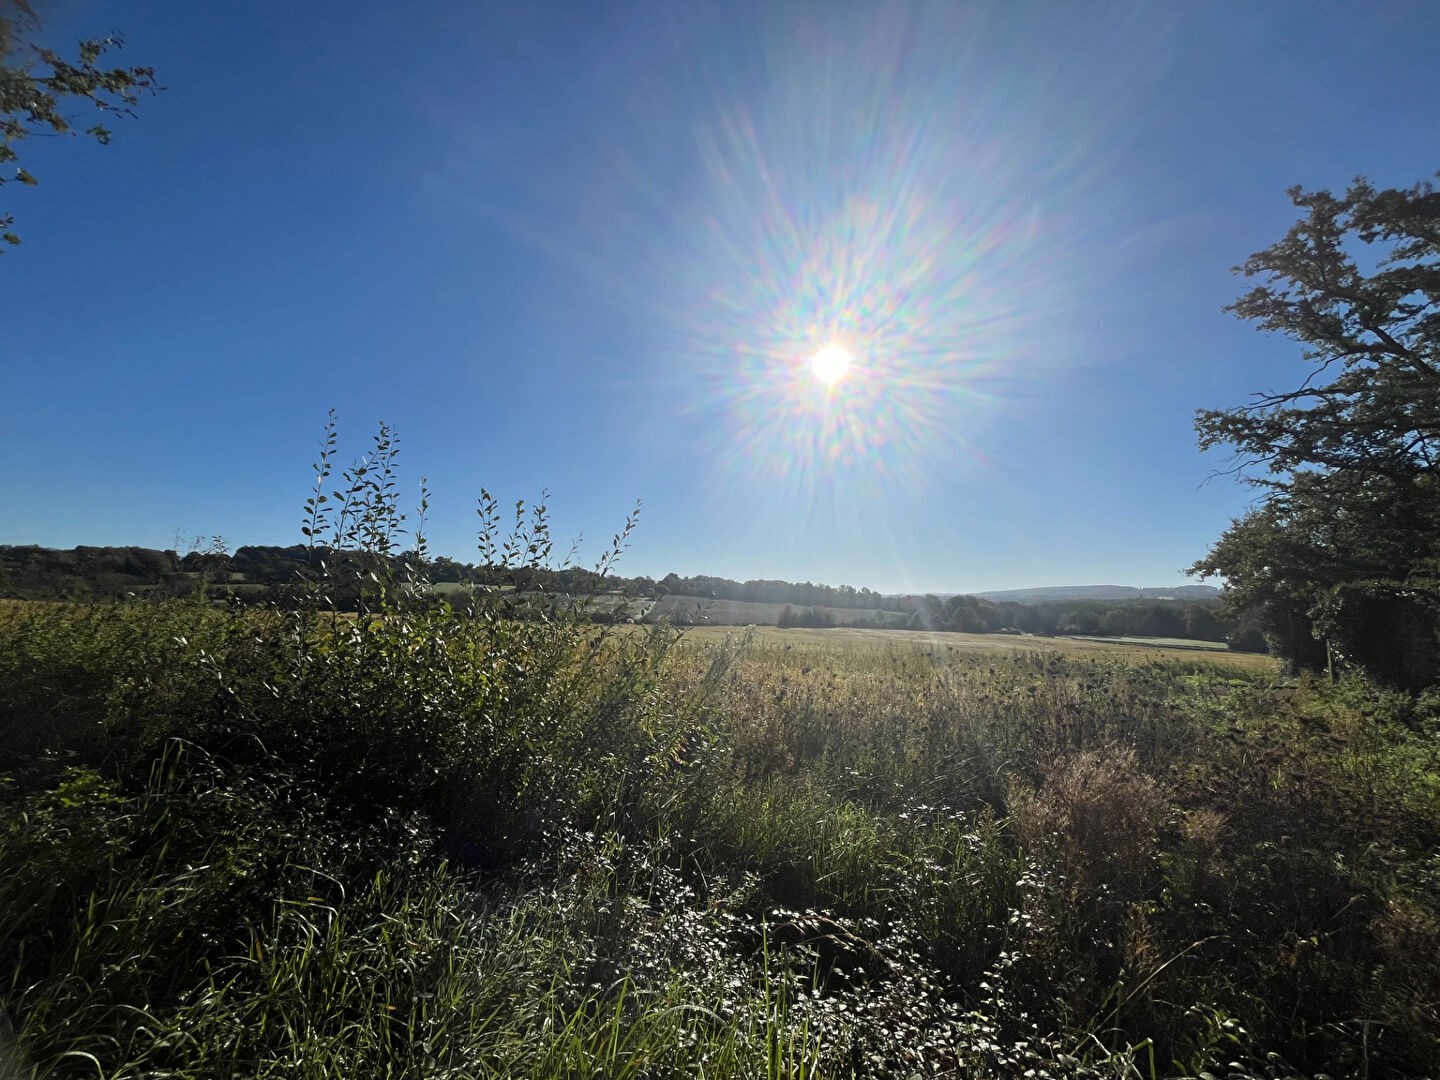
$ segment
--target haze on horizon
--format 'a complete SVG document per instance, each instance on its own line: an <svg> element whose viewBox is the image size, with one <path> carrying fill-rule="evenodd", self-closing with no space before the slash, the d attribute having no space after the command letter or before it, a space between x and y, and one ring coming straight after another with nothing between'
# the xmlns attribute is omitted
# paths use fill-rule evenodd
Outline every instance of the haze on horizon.
<svg viewBox="0 0 1440 1080"><path fill-rule="evenodd" d="M24 151L40 187L4 193L26 242L3 257L4 544L173 546L174 533L223 535L233 544L294 544L326 410L337 409L344 457L362 453L381 418L399 431L407 483L429 477L432 550L473 562L474 498L482 484L509 501L548 492L558 538L586 535L582 561L600 549L638 497L645 507L620 573L843 583L887 593L948 593L1080 584L1173 585L1253 496L1195 448L1191 415L1304 377L1297 347L1258 335L1220 310L1242 290L1230 267L1281 237L1296 217L1286 187L1340 188L1357 175L1401 187L1435 174L1440 92L1432 73L1440 7L1398 2L1365 5L659 4L531 5L253 4L243 8L75 1L45 12L49 43L116 29L126 36L122 62L154 66L165 91L116 124L112 145L36 139Z"/></svg>

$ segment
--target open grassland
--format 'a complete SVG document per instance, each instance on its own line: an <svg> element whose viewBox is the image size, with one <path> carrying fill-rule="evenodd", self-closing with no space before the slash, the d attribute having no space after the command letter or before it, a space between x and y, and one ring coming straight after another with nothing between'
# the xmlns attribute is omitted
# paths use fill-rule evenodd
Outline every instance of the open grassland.
<svg viewBox="0 0 1440 1080"><path fill-rule="evenodd" d="M1062 639L763 629L749 633L585 626L392 608L372 619L175 605L8 605L0 609L0 975L0 1076L833 1077L1435 1076L1440 1062L1440 698L1281 680L1263 658Z"/></svg>
<svg viewBox="0 0 1440 1080"><path fill-rule="evenodd" d="M643 617L646 622L664 621L676 626L745 626L750 624L776 626L787 609L817 615L835 626L863 625L885 627L904 624L909 618L904 612L864 609L700 598L673 594L643 605Z"/></svg>
<svg viewBox="0 0 1440 1080"><path fill-rule="evenodd" d="M1037 652L1064 656L1106 658L1136 662L1199 663L1261 674L1278 674L1279 666L1271 657L1255 653L1229 652L1222 646L1175 639L1108 639L1085 637L1048 637L1023 634L980 634L844 627L817 629L758 626L745 629L751 640L760 645L772 644L833 654L840 666L857 651L875 650L922 651L936 655L954 652L1002 653ZM686 629L685 638L711 644L737 634L737 628L729 626L699 626Z"/></svg>

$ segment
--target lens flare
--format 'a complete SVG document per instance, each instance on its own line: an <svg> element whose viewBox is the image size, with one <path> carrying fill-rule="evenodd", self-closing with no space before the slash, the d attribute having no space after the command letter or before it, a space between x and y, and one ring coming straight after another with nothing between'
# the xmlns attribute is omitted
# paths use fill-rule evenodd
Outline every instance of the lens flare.
<svg viewBox="0 0 1440 1080"><path fill-rule="evenodd" d="M814 375L824 384L832 385L845 376L853 362L852 354L838 343L832 342L822 347L810 360L810 367Z"/></svg>
<svg viewBox="0 0 1440 1080"><path fill-rule="evenodd" d="M1082 12L1037 22L1003 4L774 4L736 21L724 7L669 4L662 19L647 8L601 41L586 76L607 93L581 102L538 141L493 136L512 127L507 104L494 101L496 124L477 124L472 91L439 94L428 106L449 121L452 139L424 184L464 214L547 261L578 304L537 303L534 327L559 347L595 355L594 373L632 412L606 412L631 445L688 485L691 512L733 526L733 542L818 560L820 541L842 552L885 549L897 563L916 545L916 521L929 520L934 499L989 499L972 514L995 515L997 494L1036 488L1013 473L1032 407L1064 408L1077 372L1152 348L1117 281L1198 231L1186 215L1134 225L1136 199L1152 182L1129 158L1149 114L1132 106L1171 61L1175 19L1094 20ZM827 384L811 362L833 342L854 357L844 375Z"/></svg>
<svg viewBox="0 0 1440 1080"><path fill-rule="evenodd" d="M1068 249L1077 241L1061 223L1062 200L1040 201L1024 155L1009 150L1008 112L981 100L965 107L952 71L964 71L965 59L930 54L929 35L881 20L866 32L791 40L764 76L715 87L710 123L698 127L701 174L688 203L676 208L663 306L670 333L664 349L686 409L684 424L718 469L712 488L757 509L770 499L792 514L843 501L874 515L901 493L924 499L937 478L990 467L983 438L1001 411L1063 357L1061 321L1077 307Z"/></svg>

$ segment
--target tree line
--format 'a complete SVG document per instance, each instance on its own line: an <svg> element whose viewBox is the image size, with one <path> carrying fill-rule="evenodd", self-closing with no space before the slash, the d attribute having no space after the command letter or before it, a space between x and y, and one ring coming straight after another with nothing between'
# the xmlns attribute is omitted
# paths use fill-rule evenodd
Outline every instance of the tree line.
<svg viewBox="0 0 1440 1080"><path fill-rule="evenodd" d="M767 580L739 582L711 576L620 577L582 568L499 567L464 563L445 556L421 559L411 552L393 556L390 577L401 587L423 592L421 585L447 584L574 597L620 592L642 600L676 596L784 605L775 621L781 626L822 627L837 625L836 610L863 610L869 617L842 620L849 624L946 632L1165 637L1230 642L1232 647L1254 650L1265 648L1254 626L1221 618L1219 601L1119 600L993 601L969 595L882 595L869 589ZM182 554L173 549L83 546L64 551L36 546L0 545L0 597L33 600L110 601L138 598L223 597L237 602L286 603L305 576L321 561L340 567L354 560L355 554L327 547L246 545L227 552L220 537ZM333 599L340 608L354 608L360 599L341 590Z"/></svg>
<svg viewBox="0 0 1440 1080"><path fill-rule="evenodd" d="M1156 637L1230 642L1234 648L1263 652L1264 644L1248 626L1224 620L1219 601L1133 600L1061 600L1032 603L997 601L962 594L942 599L931 595L901 597L900 608L908 613L908 628L975 633L1017 632L1044 635L1071 635L1117 637Z"/></svg>

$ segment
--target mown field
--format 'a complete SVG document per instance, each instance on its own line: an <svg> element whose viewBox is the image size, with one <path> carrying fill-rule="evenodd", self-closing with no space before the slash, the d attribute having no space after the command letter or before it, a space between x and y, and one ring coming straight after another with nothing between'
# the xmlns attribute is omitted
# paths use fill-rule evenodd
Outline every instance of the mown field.
<svg viewBox="0 0 1440 1080"><path fill-rule="evenodd" d="M1256 673L1278 674L1279 666L1273 658L1261 654L1227 651L1223 644L1176 639L1125 639L1014 634L987 634L851 627L817 628L785 628L759 626L744 628L749 640L760 645L776 644L794 649L818 650L832 655L834 664L843 667L847 656L877 650L917 650L936 655L955 652L1008 653L1046 653L1060 656L1122 659L1134 662L1187 662L1202 658L1208 664ZM699 626L685 628L685 639L700 642L721 642L736 635L736 626Z"/></svg>
<svg viewBox="0 0 1440 1080"><path fill-rule="evenodd" d="M828 630L613 628L387 607L369 619L172 604L5 606L0 612L0 1008L0 1075L73 1077L601 1077L1436 1076L1440 1067L1440 699L1280 678L1266 658L1075 640Z"/></svg>
<svg viewBox="0 0 1440 1080"><path fill-rule="evenodd" d="M655 602L642 602L643 609L637 617L649 622L664 621L676 626L737 626L756 625L777 626L785 610L795 606L787 604L700 598L676 595L664 597ZM797 608L802 612L816 613L835 626L849 626L857 624L884 627L905 625L910 617L901 611L880 611L868 609L820 606Z"/></svg>

